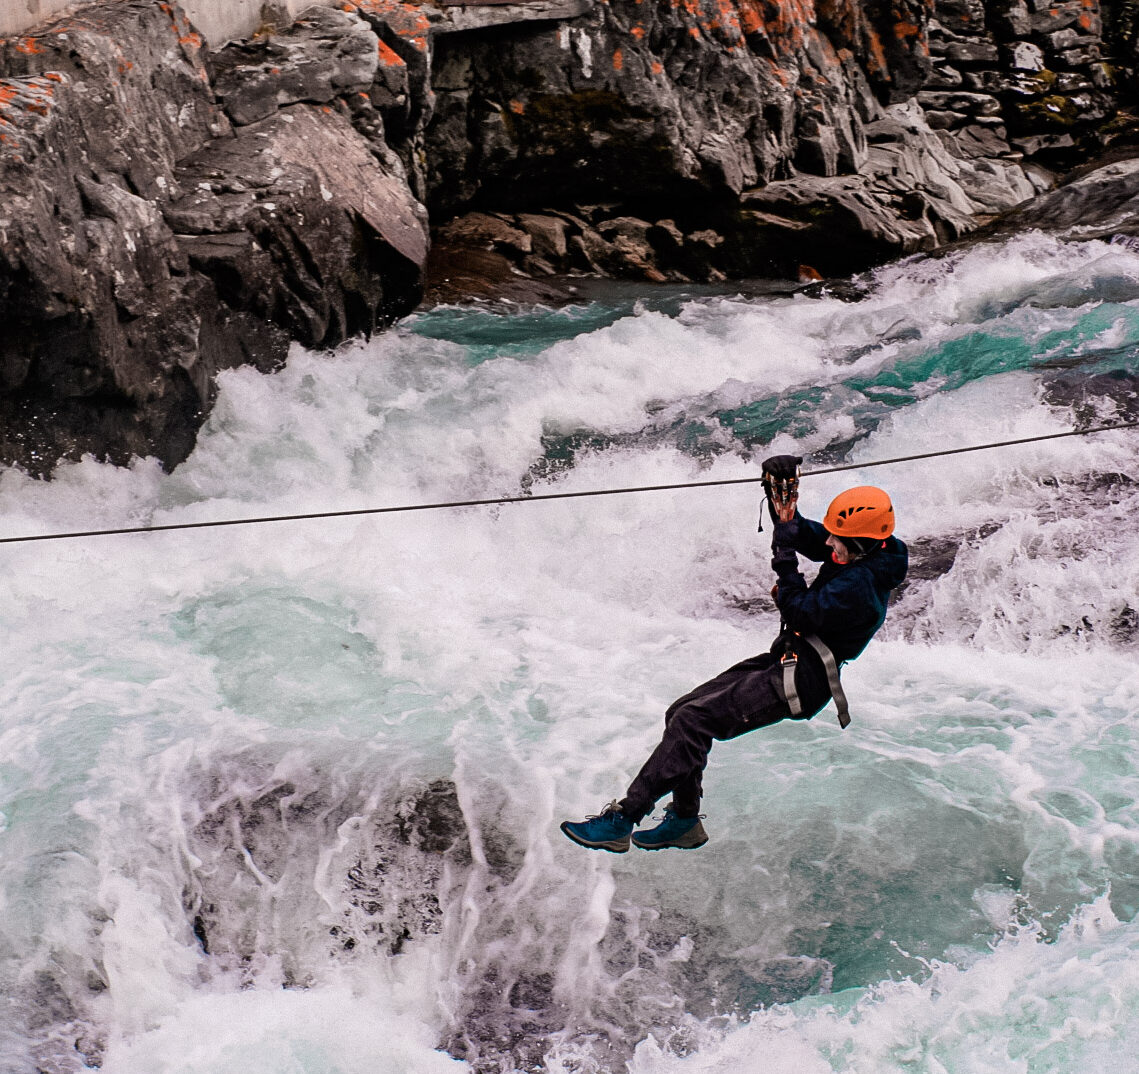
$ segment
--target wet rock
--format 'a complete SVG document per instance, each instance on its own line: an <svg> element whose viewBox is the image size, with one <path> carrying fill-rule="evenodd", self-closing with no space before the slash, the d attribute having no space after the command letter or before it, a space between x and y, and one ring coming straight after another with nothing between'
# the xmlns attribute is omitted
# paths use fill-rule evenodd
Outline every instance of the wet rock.
<svg viewBox="0 0 1139 1074"><path fill-rule="evenodd" d="M1068 239L1109 238L1116 235L1139 236L1139 156L1100 167L1034 199L1023 207L1005 216L987 235L1008 233L1014 230L1038 228Z"/></svg>
<svg viewBox="0 0 1139 1074"><path fill-rule="evenodd" d="M228 45L212 56L216 95L233 122L246 125L268 117L281 106L301 102L326 103L339 95L363 92L371 86L379 66L378 39L364 21L352 13L326 7L311 7L282 33L268 33L249 42Z"/></svg>
<svg viewBox="0 0 1139 1074"><path fill-rule="evenodd" d="M427 257L426 217L401 178L389 174L353 133L350 122L338 113L298 104L239 131L233 139L217 140L178 166L179 183L188 193L170 203L166 216L191 264L213 279L228 306L257 315L308 346L330 346L354 334L367 333L417 302L420 269ZM383 264L390 269L388 281L380 274L354 271L363 252L366 263Z"/></svg>
<svg viewBox="0 0 1139 1074"><path fill-rule="evenodd" d="M0 40L0 316L8 329L0 337L0 458L46 474L58 460L88 453L118 462L149 454L171 467L186 457L214 398L217 372L246 363L267 371L282 362L291 338L326 345L373 327L415 306L426 249L426 225L394 161L355 131L347 104L273 115L235 133L213 90L203 41L176 6L127 0L92 4L33 35ZM325 28L290 53L294 67L272 96L302 91L320 94L365 85L377 54L374 35L344 13L323 13L316 21ZM239 80L232 65L225 74L236 95ZM307 68L300 55L307 49L315 56Z"/></svg>
<svg viewBox="0 0 1139 1074"><path fill-rule="evenodd" d="M509 223L501 216L475 212L468 214L451 222L439 230L438 239L446 244L477 246L502 252L512 251L519 254L529 254L533 246L533 240L528 232Z"/></svg>
<svg viewBox="0 0 1139 1074"><path fill-rule="evenodd" d="M397 813L399 819L398 828L401 841L426 853L441 855L456 851L466 861L470 855L467 829L454 784L448 781L438 780L429 785L421 792L407 798L401 803Z"/></svg>
<svg viewBox="0 0 1139 1074"><path fill-rule="evenodd" d="M530 238L532 251L536 256L544 259L553 266L563 263L567 254L566 230L567 222L553 215L520 214L518 220L520 226Z"/></svg>
<svg viewBox="0 0 1139 1074"><path fill-rule="evenodd" d="M573 300L575 294L573 281L534 279L524 274L514 260L498 252L466 246L452 246L437 240L432 244L426 270L424 300L429 305L495 301L558 306Z"/></svg>
<svg viewBox="0 0 1139 1074"><path fill-rule="evenodd" d="M259 773L256 764L236 759L217 774L224 790L212 795L187 840L195 856L182 894L188 929L216 968L247 973L269 957L282 961L280 971L293 987L305 984L304 945L281 943L274 931L291 927L275 908L279 898L306 920L306 927L326 928L331 950L340 958L371 952L398 953L407 943L439 931L449 875L458 884L472 862L469 837L454 785L444 780L406 790L379 806L365 806L367 795L357 788L333 791L319 773L298 772L296 780L280 780L269 768Z"/></svg>

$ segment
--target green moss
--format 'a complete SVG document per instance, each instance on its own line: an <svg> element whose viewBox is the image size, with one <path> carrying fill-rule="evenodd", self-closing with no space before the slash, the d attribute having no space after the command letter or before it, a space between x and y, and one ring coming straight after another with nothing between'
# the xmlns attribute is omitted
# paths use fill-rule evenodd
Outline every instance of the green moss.
<svg viewBox="0 0 1139 1074"><path fill-rule="evenodd" d="M1080 119L1079 109L1072 99L1059 95L1048 95L1038 100L1018 105L1018 111L1031 125L1066 129L1075 125Z"/></svg>
<svg viewBox="0 0 1139 1074"><path fill-rule="evenodd" d="M1038 92L1045 93L1056 83L1058 76L1056 72L1047 69L1043 69L1025 78L1026 82L1038 87Z"/></svg>

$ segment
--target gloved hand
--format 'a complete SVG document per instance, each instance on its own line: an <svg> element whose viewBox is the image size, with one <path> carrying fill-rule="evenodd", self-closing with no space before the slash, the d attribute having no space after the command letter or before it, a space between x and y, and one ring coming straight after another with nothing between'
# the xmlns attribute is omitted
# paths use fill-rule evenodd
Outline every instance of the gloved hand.
<svg viewBox="0 0 1139 1074"><path fill-rule="evenodd" d="M764 460L762 467L762 481L771 518L776 523L791 521L794 517L798 494L799 468L802 462L802 457L790 455L777 455Z"/></svg>
<svg viewBox="0 0 1139 1074"><path fill-rule="evenodd" d="M794 479L798 477L798 472L803 460L802 457L791 455L777 455L764 460L762 464L762 472L765 477L769 475L776 479Z"/></svg>
<svg viewBox="0 0 1139 1074"><path fill-rule="evenodd" d="M779 576L784 569L794 572L798 572L798 556L792 548L781 546L773 547L771 564L773 571Z"/></svg>
<svg viewBox="0 0 1139 1074"><path fill-rule="evenodd" d="M799 537L799 520L794 514L787 522L777 518L774 523L772 535L772 549L793 549Z"/></svg>

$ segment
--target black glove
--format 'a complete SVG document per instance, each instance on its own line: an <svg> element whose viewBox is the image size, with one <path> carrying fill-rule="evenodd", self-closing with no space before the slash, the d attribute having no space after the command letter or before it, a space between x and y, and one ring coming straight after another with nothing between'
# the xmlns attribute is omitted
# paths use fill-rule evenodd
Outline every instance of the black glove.
<svg viewBox="0 0 1139 1074"><path fill-rule="evenodd" d="M799 536L799 519L797 515L786 523L777 519L774 522L772 537L772 549L788 548L793 550Z"/></svg>
<svg viewBox="0 0 1139 1074"><path fill-rule="evenodd" d="M764 460L762 464L762 472L765 478L769 476L778 480L797 479L803 459L797 456L789 455L777 455Z"/></svg>
<svg viewBox="0 0 1139 1074"><path fill-rule="evenodd" d="M773 522L779 523L779 516L775 506L789 504L798 497L799 469L802 462L802 457L790 455L778 455L766 459L762 464L762 481L768 509ZM762 530L762 515L759 528Z"/></svg>
<svg viewBox="0 0 1139 1074"><path fill-rule="evenodd" d="M794 550L788 547L775 547L773 550L771 564L773 570L778 577L785 568L793 572L798 572L798 557Z"/></svg>

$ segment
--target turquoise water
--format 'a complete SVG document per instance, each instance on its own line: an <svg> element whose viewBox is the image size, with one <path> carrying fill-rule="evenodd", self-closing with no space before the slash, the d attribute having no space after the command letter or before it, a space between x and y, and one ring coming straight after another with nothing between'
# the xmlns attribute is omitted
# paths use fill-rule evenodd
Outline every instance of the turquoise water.
<svg viewBox="0 0 1139 1074"><path fill-rule="evenodd" d="M230 373L194 455L171 476L145 460L123 470L83 461L47 484L0 472L0 533L46 532L753 476L767 453L797 451L813 466L848 461L861 469L804 480L803 509L818 515L841 487L870 481L890 488L915 567L880 636L845 674L855 724L841 733L831 711L716 746L706 781L709 844L696 853L595 855L572 846L556 828L618 796L656 739L664 707L694 684L767 645L777 627L755 485L3 547L0 716L0 1070L16 1072L371 1074L375 1071L1040 1071L1137 1070L1139 859L1139 572L1135 432L1110 433L876 469L874 460L1137 417L1139 256L1125 247L1026 238L879 270L858 303L824 297L592 292L569 309L438 309L330 355L296 350L280 374Z"/></svg>

